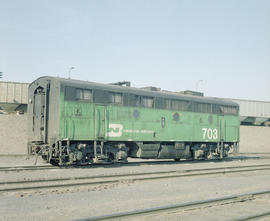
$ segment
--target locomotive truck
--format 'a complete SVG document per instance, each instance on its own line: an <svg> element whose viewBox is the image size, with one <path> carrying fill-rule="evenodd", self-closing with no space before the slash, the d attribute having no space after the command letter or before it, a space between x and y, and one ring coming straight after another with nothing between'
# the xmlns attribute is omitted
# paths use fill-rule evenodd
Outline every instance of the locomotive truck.
<svg viewBox="0 0 270 221"><path fill-rule="evenodd" d="M230 150L237 148L239 141L239 129L240 121L238 104L224 99L187 95L174 92L141 89L132 87L126 82L126 87L122 84L105 84L54 77L40 77L29 85L28 122L28 153L41 155L43 159L54 165L66 165L75 164L80 165L104 162L126 162L128 157L148 159L221 159L227 156Z"/></svg>

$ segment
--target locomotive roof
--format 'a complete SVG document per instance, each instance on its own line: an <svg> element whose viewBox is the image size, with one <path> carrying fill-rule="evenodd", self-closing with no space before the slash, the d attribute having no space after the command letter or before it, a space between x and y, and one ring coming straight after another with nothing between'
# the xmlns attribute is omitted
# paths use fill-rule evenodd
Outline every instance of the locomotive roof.
<svg viewBox="0 0 270 221"><path fill-rule="evenodd" d="M157 97L161 97L171 99L176 99L189 101L193 101L205 103L219 104L233 106L240 106L236 103L231 101L231 100L214 97L205 97L190 95L182 94L177 92L161 91L152 91L144 89L132 87L122 86L109 84L99 83L92 82L79 80L69 79L57 77L44 76L37 79L33 82L30 85L37 81L45 80L49 80L53 81L58 82L62 85L74 87L94 89L105 90L113 92L128 93L133 93L137 95L146 96Z"/></svg>

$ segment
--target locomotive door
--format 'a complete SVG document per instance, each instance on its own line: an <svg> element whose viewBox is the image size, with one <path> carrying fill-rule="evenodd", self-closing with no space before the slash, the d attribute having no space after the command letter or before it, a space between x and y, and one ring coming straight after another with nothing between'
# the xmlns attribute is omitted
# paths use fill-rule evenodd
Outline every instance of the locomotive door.
<svg viewBox="0 0 270 221"><path fill-rule="evenodd" d="M106 120L105 122L106 116L106 107L101 105L96 105L95 108L95 139L103 139L105 138L106 128Z"/></svg>
<svg viewBox="0 0 270 221"><path fill-rule="evenodd" d="M224 116L219 116L219 132L220 136L219 137L220 141L224 141L225 139L225 123Z"/></svg>
<svg viewBox="0 0 270 221"><path fill-rule="evenodd" d="M45 138L45 92L44 88L40 87L39 87L35 90L34 94L33 109L33 132L35 137L35 141L46 141L44 140Z"/></svg>

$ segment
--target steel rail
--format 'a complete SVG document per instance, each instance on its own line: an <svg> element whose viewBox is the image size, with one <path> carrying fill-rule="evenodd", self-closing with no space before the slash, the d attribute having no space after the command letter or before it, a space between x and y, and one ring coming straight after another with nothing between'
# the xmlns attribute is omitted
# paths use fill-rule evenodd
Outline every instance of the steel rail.
<svg viewBox="0 0 270 221"><path fill-rule="evenodd" d="M103 175L91 176L73 177L62 178L48 179L27 180L18 181L14 181L0 182L0 185L19 184L31 183L46 182L56 182L61 181L78 180L91 179L106 178L125 177L133 176L150 175L161 174L176 173L177 171L173 170L175 171L163 171L153 172L135 173L118 174L112 175Z"/></svg>
<svg viewBox="0 0 270 221"><path fill-rule="evenodd" d="M237 154L238 155L255 155L253 154L262 155L269 155L270 153L270 152L263 152L259 153L261 152L257 152L251 153L253 152L250 153L246 152L242 152Z"/></svg>
<svg viewBox="0 0 270 221"><path fill-rule="evenodd" d="M0 167L0 171L4 171L5 172L10 171L14 171L29 170L42 170L53 169L57 169L57 167L54 167L50 165L44 165L40 166L24 166L8 167Z"/></svg>
<svg viewBox="0 0 270 221"><path fill-rule="evenodd" d="M250 200L251 197L262 195L270 194L270 190L265 190L267 191L254 192L224 197L218 198L214 198L206 200L189 202L180 204L176 204L158 207L151 208L147 209L137 210L110 214L101 216L97 216L84 218L73 220L76 221L95 221L112 219L126 218L144 215L150 215L156 213L164 212L177 209L183 209L185 208L199 206L207 204L217 203L229 201L233 200L233 202L237 202L237 201L241 202L245 201ZM265 216L268 214L264 214L261 216Z"/></svg>
<svg viewBox="0 0 270 221"><path fill-rule="evenodd" d="M245 217L239 218L232 221L246 221L255 220L270 216L270 211L267 212L259 214L257 214Z"/></svg>
<svg viewBox="0 0 270 221"><path fill-rule="evenodd" d="M110 167L112 168L116 166L123 165L150 164L165 164L163 163L170 164L181 164L187 162L201 163L203 162L207 163L208 162L217 162L215 161L222 162L219 160L213 160L209 161L201 160L196 160L198 161L192 160L175 161L168 159L170 160L156 160L155 159L148 161L128 162L106 163L99 163L83 165L74 165L54 166L49 165L39 166L25 166L5 167L0 167L0 172L3 171L13 171L30 170L34 170L53 169L67 169L90 168L94 168L102 166L106 167Z"/></svg>
<svg viewBox="0 0 270 221"><path fill-rule="evenodd" d="M88 168L94 168L102 166L111 167L117 166L120 165L132 165L141 164L139 165L148 164L165 164L163 163L170 164L177 164L190 163L190 162L194 163L198 163L219 162L226 162L231 160L235 160L239 159L235 157L239 157L241 158L245 156L230 156L232 157L225 158L221 160L220 159L206 160L189 160L175 161L168 159L170 160L158 160L158 161L154 159L150 161L127 162L115 163L110 163L104 164L100 163L96 164L78 165L74 165L56 166L47 165L33 166L24 166L4 167L0 167L0 172L4 171L5 172L14 171L35 170L56 169L67 169ZM270 157L265 157L262 159L269 159ZM254 158L260 158L256 156L255 156Z"/></svg>
<svg viewBox="0 0 270 221"><path fill-rule="evenodd" d="M0 167L0 172L2 171L6 172L13 171L35 170L54 169L69 169L94 168L102 166L110 167L112 168L116 166L123 165L127 165L146 164L160 164L164 163L175 164L180 164L186 162L191 162L189 161L181 161L179 162L170 160L162 161L156 161L152 160L154 161L149 161L131 162L111 163L101 163L82 165L74 165L56 166L52 166L48 165L44 166L26 166L6 167ZM200 161L195 161L198 162L202 162ZM208 161L203 161L206 162Z"/></svg>
<svg viewBox="0 0 270 221"><path fill-rule="evenodd" d="M108 178L115 178L110 180L93 181L74 183L56 184L44 185L34 186L16 187L4 188L0 189L0 192L20 191L27 190L43 189L52 188L56 188L76 186L94 185L101 184L106 184L117 183L125 181L130 182L143 181L150 180L165 179L174 178L187 177L198 176L213 175L222 174L239 173L256 171L263 170L270 170L270 167L262 167L264 168L241 169L233 170L229 171L225 169L220 171L214 171L202 173L192 173L188 172L186 173L166 175L145 177L137 177L140 176L171 173L180 173L180 171L164 171L152 173L122 174L116 175L94 176L88 177L66 178L53 179L42 181L35 180L38 182L54 182L65 181L85 179ZM31 181L25 181L15 184L31 183ZM9 185L13 183L2 182L1 185ZM119 179L121 177L128 177L123 179ZM213 170L217 170L215 167ZM18 180L13 182L19 182ZM118 179L114 179L117 178L118 176Z"/></svg>
<svg viewBox="0 0 270 221"><path fill-rule="evenodd" d="M196 161L192 160L174 161L170 159L166 160L156 160L155 159L148 161L128 162L106 163L99 163L83 165L72 165L54 166L50 165L30 166L18 166L4 167L0 167L0 171L10 171L29 170L34 170L53 169L68 169L87 168L94 168L102 166L112 167L120 165L125 165L144 164L160 164L164 163L175 164L180 164L186 162L206 162L221 161L219 160L206 161L204 160L198 160Z"/></svg>
<svg viewBox="0 0 270 221"><path fill-rule="evenodd" d="M54 182L61 181L76 180L93 179L102 178L106 178L125 177L147 175L167 174L172 173L188 173L202 171L207 171L233 169L238 169L264 167L270 167L270 164L258 164L260 165L256 165L236 166L211 168L193 169L180 170L164 171L147 172L139 173L126 173L122 174L104 175L91 176L73 177L62 178L46 179L27 180L15 181L10 181L0 182L0 185L19 184L31 183L46 182Z"/></svg>

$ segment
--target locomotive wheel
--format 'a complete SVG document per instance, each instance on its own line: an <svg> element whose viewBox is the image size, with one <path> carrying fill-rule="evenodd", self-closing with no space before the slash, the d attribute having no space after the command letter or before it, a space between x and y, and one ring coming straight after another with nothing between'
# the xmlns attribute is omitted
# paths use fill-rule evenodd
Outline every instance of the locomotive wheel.
<svg viewBox="0 0 270 221"><path fill-rule="evenodd" d="M48 157L46 155L42 155L41 157L43 162L46 163L48 163Z"/></svg>
<svg viewBox="0 0 270 221"><path fill-rule="evenodd" d="M113 163L114 163L115 159L115 155L112 153L108 153L108 162Z"/></svg>
<svg viewBox="0 0 270 221"><path fill-rule="evenodd" d="M55 160L51 159L50 161L50 165L51 164L54 166L58 166L59 164L59 162Z"/></svg>

